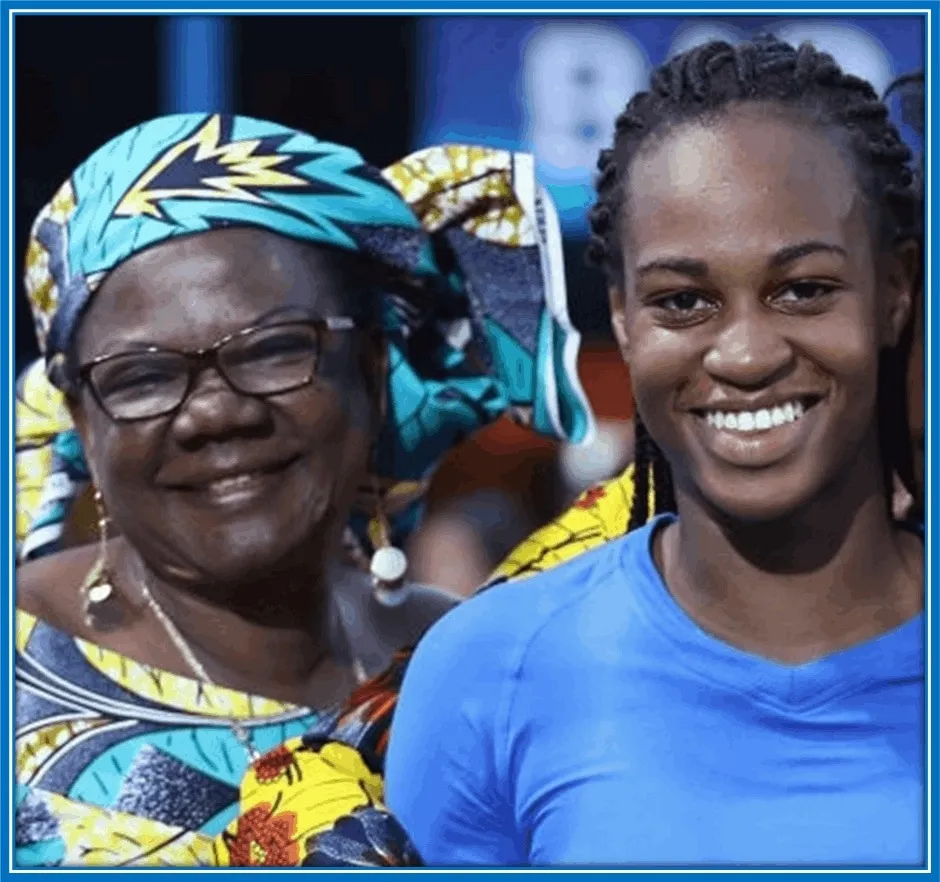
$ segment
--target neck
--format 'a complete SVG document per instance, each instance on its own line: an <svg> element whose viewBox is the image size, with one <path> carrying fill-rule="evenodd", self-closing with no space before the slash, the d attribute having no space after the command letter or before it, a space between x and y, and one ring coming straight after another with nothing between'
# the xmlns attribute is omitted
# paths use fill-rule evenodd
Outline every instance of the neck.
<svg viewBox="0 0 940 882"><path fill-rule="evenodd" d="M877 470L861 470L868 478L860 483L857 470L841 487L831 487L803 511L772 522L742 523L717 515L699 497L678 492L679 525L665 533L659 547L660 567L677 601L706 630L739 647L789 664L801 663L844 648L898 626L922 610L922 552L916 539L898 528L890 519Z"/></svg>
<svg viewBox="0 0 940 882"><path fill-rule="evenodd" d="M148 565L131 547L124 542L116 559L116 574L144 616L152 615L140 585L144 585L215 684L300 703L313 703L314 682L327 672L336 680L336 660L346 649L337 638L327 567L306 563L279 570L275 575L246 584L198 586L183 582Z"/></svg>

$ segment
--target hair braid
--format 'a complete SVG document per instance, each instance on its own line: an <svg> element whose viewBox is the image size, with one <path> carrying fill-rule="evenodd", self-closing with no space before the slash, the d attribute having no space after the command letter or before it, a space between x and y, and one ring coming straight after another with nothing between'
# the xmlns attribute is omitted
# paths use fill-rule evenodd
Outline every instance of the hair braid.
<svg viewBox="0 0 940 882"><path fill-rule="evenodd" d="M649 508L649 485L650 469L657 455L661 455L637 413L635 420L634 488L627 531L641 527L648 521L650 513Z"/></svg>

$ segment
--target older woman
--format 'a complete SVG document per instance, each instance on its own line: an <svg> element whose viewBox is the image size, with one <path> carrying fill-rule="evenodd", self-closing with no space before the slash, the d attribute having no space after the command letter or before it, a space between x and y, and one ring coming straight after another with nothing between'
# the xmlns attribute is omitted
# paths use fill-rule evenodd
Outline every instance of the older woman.
<svg viewBox="0 0 940 882"><path fill-rule="evenodd" d="M268 840L268 863L284 862L272 840L245 838L256 816L227 831L250 760L304 731L335 732L342 700L453 603L451 597L402 583L403 560L391 546L414 520L413 503L438 456L472 430L510 410L541 431L578 438L590 431L590 417L572 367L578 341L567 320L557 262L557 228L524 156L459 147L423 152L380 174L353 151L271 123L239 117L180 115L147 122L106 144L77 169L36 221L27 259L27 288L54 393L34 371L21 386L18 481L37 471L48 476L23 512L22 557L40 557L18 570L17 666L18 860L24 864L237 864ZM63 523L87 475L99 509L100 542L61 550ZM329 763L356 764L359 758L333 750L315 773L324 777L323 794L349 809L368 802L373 790L329 792ZM274 760L256 770L262 779L292 774Z"/></svg>

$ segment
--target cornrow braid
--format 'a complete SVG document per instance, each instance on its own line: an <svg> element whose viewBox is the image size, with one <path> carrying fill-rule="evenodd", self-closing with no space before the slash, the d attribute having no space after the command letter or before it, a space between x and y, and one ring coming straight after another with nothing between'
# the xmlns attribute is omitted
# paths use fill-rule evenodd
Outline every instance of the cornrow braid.
<svg viewBox="0 0 940 882"><path fill-rule="evenodd" d="M915 439L910 431L909 409L910 403L908 397L895 395L897 377L907 378L914 369L924 373L923 348L917 350L919 365L911 364L915 329L919 328L924 306L922 300L913 304L912 318L897 348L885 354L881 369L879 396L887 408L896 408L894 419L908 428L907 443L895 433L885 431L892 423L891 413L886 414L881 424L883 449L892 453L886 455L894 464L899 477L914 499L914 505L910 515L912 519L922 522L924 516L923 497L920 487L923 476L923 436L920 432ZM925 126L925 74L922 70L898 77L885 91L884 101L896 93L900 96L900 115L903 122L914 130L923 142ZM915 184L923 200L924 175L923 154L921 154L915 172ZM919 266L921 274L917 280L917 290L923 291L922 265Z"/></svg>
<svg viewBox="0 0 940 882"><path fill-rule="evenodd" d="M637 413L634 418L635 432L634 478L634 493L628 525L628 532L644 525L652 515L677 511L673 488L671 472L664 457ZM649 504L650 489L649 482L651 474L653 479L653 488L654 505L651 513Z"/></svg>
<svg viewBox="0 0 940 882"><path fill-rule="evenodd" d="M735 45L720 41L710 42L677 56L653 72L648 90L634 95L616 121L614 144L599 154L596 183L597 200L589 215L588 263L603 269L610 283L622 288L623 264L620 223L631 165L641 151L654 145L678 125L716 119L733 106L748 103L771 105L793 114L796 119L836 135L853 157L857 181L875 221L873 226L882 245L889 246L909 239L923 245L923 218L921 188L911 166L912 154L889 117L888 109L869 82L844 72L831 56L805 43L798 48L770 36ZM879 426L885 462L886 487L891 488L895 471L907 484L913 473L905 396L908 341L884 359L879 400ZM674 503L669 466L637 416L636 490L628 528L638 527L649 518L648 473L653 473L655 509Z"/></svg>

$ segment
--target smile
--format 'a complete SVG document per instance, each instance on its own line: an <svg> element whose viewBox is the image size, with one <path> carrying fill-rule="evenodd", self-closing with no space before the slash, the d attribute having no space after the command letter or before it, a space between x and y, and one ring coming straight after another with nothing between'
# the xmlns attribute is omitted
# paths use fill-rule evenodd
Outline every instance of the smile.
<svg viewBox="0 0 940 882"><path fill-rule="evenodd" d="M727 409L698 409L693 411L695 430L701 441L713 455L730 465L747 468L765 468L802 451L826 409L819 406L825 399L824 395L813 394L762 402L765 406L746 408L725 405Z"/></svg>
<svg viewBox="0 0 940 882"><path fill-rule="evenodd" d="M298 459L294 458L288 461L261 467L248 468L243 471L235 471L204 479L191 479L172 488L185 494L186 498L195 503L216 506L240 506L248 504L254 504L281 486L284 479Z"/></svg>
<svg viewBox="0 0 940 882"><path fill-rule="evenodd" d="M225 494L237 491L249 487L266 473L260 472L249 472L242 474L236 475L209 482L199 486L194 489L220 494Z"/></svg>
<svg viewBox="0 0 940 882"><path fill-rule="evenodd" d="M716 429L747 433L765 431L798 421L804 416L806 409L801 401L796 400L775 406L751 411L747 410L737 411L705 411L704 415L708 425Z"/></svg>

